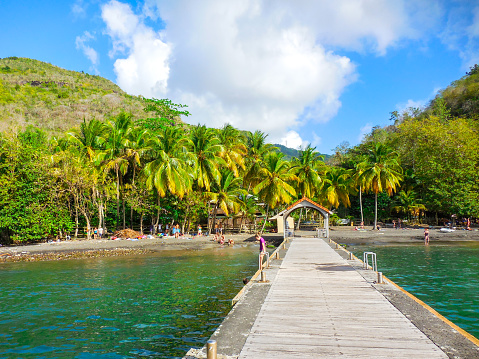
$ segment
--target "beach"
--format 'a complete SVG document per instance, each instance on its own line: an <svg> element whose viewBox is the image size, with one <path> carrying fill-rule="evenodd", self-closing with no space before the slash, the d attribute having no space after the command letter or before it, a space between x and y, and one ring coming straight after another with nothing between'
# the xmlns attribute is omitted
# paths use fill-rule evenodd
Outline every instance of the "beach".
<svg viewBox="0 0 479 359"><path fill-rule="evenodd" d="M53 241L34 244L0 247L0 261L6 262L71 259L76 258L89 258L109 256L119 256L135 254L143 254L168 250L198 250L217 247L220 245L213 241L211 236L182 236L178 238L170 237L155 237L151 238L133 239L122 239L112 240L108 239L86 240ZM424 230L419 228L395 229L387 228L376 231L370 229L356 230L352 227L341 226L330 228L330 238L338 243L347 245L368 244L396 244L421 243L424 239ZM437 242L458 241L479 241L479 230L470 231L459 230L449 233L443 233L436 229L430 229L430 235L431 245ZM254 234L232 234L226 233L226 240L232 238L236 245L251 243L255 243ZM263 235L268 245L278 246L283 238L282 234L267 233ZM316 232L310 231L296 231L297 236L313 236Z"/></svg>
<svg viewBox="0 0 479 359"><path fill-rule="evenodd" d="M119 256L135 254L143 254L169 250L198 250L217 247L221 245L214 241L212 236L180 236L179 238L169 237L155 237L147 236L147 238L137 239L120 239L112 240L108 239L72 240L53 241L33 244L0 247L0 262L36 261L41 260L56 260L78 258L89 258L111 256ZM226 240L233 239L236 245L247 243L255 243L254 234L231 234L227 233L225 236ZM265 234L263 235L268 245L279 245L282 240L282 235L272 234Z"/></svg>
<svg viewBox="0 0 479 359"><path fill-rule="evenodd" d="M400 229L386 228L379 230L373 230L369 227L363 230L356 230L352 227L340 226L342 227L332 227L330 230L330 238L336 242L342 244L352 245L357 244L392 244L396 243L403 244L419 243L424 242L424 228L408 228ZM447 233L441 232L439 228L429 228L430 238L431 245L438 242L457 241L479 241L479 230L475 229L469 231L460 229Z"/></svg>

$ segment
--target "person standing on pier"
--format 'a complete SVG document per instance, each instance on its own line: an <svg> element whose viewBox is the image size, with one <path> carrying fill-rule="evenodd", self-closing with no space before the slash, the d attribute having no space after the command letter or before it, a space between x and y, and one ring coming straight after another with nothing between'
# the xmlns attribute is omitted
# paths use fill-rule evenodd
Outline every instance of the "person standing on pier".
<svg viewBox="0 0 479 359"><path fill-rule="evenodd" d="M260 245L259 268L261 271L263 268L263 259L266 252L266 243L264 238L258 233L256 233L256 241L259 241Z"/></svg>

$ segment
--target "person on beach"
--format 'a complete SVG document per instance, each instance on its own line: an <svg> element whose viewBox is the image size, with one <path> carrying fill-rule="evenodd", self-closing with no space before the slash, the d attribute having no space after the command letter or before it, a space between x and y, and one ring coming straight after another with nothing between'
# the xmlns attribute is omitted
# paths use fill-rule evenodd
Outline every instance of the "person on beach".
<svg viewBox="0 0 479 359"><path fill-rule="evenodd" d="M235 242L234 241L231 237L229 240L228 238L228 244L229 246L233 246Z"/></svg>
<svg viewBox="0 0 479 359"><path fill-rule="evenodd" d="M220 223L218 228L220 236L221 234L222 236L223 232L222 224Z"/></svg>
<svg viewBox="0 0 479 359"><path fill-rule="evenodd" d="M98 239L98 230L95 226L93 233L94 233L94 238L95 240Z"/></svg>
<svg viewBox="0 0 479 359"><path fill-rule="evenodd" d="M99 227L98 229L98 233L99 239L102 239L103 235L103 227Z"/></svg>
<svg viewBox="0 0 479 359"><path fill-rule="evenodd" d="M258 233L256 233L255 237L257 242L258 240L260 245L259 251L260 249L259 264L259 269L262 270L263 268L263 259L266 252L266 243L264 238Z"/></svg>
<svg viewBox="0 0 479 359"><path fill-rule="evenodd" d="M175 238L179 238L180 234L180 228L178 223L175 228Z"/></svg>
<svg viewBox="0 0 479 359"><path fill-rule="evenodd" d="M198 231L197 235L200 236L202 236L202 229L201 225L198 225Z"/></svg>
<svg viewBox="0 0 479 359"><path fill-rule="evenodd" d="M424 237L425 245L429 245L429 232L428 228L425 228L424 233Z"/></svg>

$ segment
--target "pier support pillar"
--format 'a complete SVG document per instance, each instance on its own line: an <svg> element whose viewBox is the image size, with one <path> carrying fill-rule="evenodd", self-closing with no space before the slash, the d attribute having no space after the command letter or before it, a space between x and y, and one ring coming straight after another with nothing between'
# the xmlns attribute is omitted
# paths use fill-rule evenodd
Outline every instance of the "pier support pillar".
<svg viewBox="0 0 479 359"><path fill-rule="evenodd" d="M207 359L217 359L217 344L216 340L208 340L207 343Z"/></svg>
<svg viewBox="0 0 479 359"><path fill-rule="evenodd" d="M351 252L349 252L349 260L353 260L353 253Z"/></svg>
<svg viewBox="0 0 479 359"><path fill-rule="evenodd" d="M265 271L261 271L261 279L260 281L262 282L266 282L266 276L264 272Z"/></svg>
<svg viewBox="0 0 479 359"><path fill-rule="evenodd" d="M379 284L384 284L383 277L383 276L382 272L377 272L378 277L377 282Z"/></svg>

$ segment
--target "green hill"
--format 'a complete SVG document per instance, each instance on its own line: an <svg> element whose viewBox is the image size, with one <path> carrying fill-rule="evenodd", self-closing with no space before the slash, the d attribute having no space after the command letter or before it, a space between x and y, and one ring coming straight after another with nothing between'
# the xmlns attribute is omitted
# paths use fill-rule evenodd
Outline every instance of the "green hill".
<svg viewBox="0 0 479 359"><path fill-rule="evenodd" d="M299 154L299 150L287 147L283 145L279 144L274 144L275 147L278 147L279 151L283 153L284 154L286 159L291 160L291 158L296 157L298 158ZM325 154L321 154L324 156L324 161L325 161L331 156L326 154Z"/></svg>
<svg viewBox="0 0 479 359"><path fill-rule="evenodd" d="M447 107L449 108L451 117L473 118L477 119L479 116L479 67L476 63L465 76L460 79L455 81L445 89L441 91L429 107L434 108L438 98L443 98Z"/></svg>
<svg viewBox="0 0 479 359"><path fill-rule="evenodd" d="M41 61L25 58L11 57L0 59L0 132L11 126L25 127L31 125L53 132L63 132L82 122L84 118L88 120L94 118L101 120L116 115L122 111L131 113L134 119L151 117L143 111L145 107L143 98L129 95L112 82L102 77L81 72L69 71Z"/></svg>

